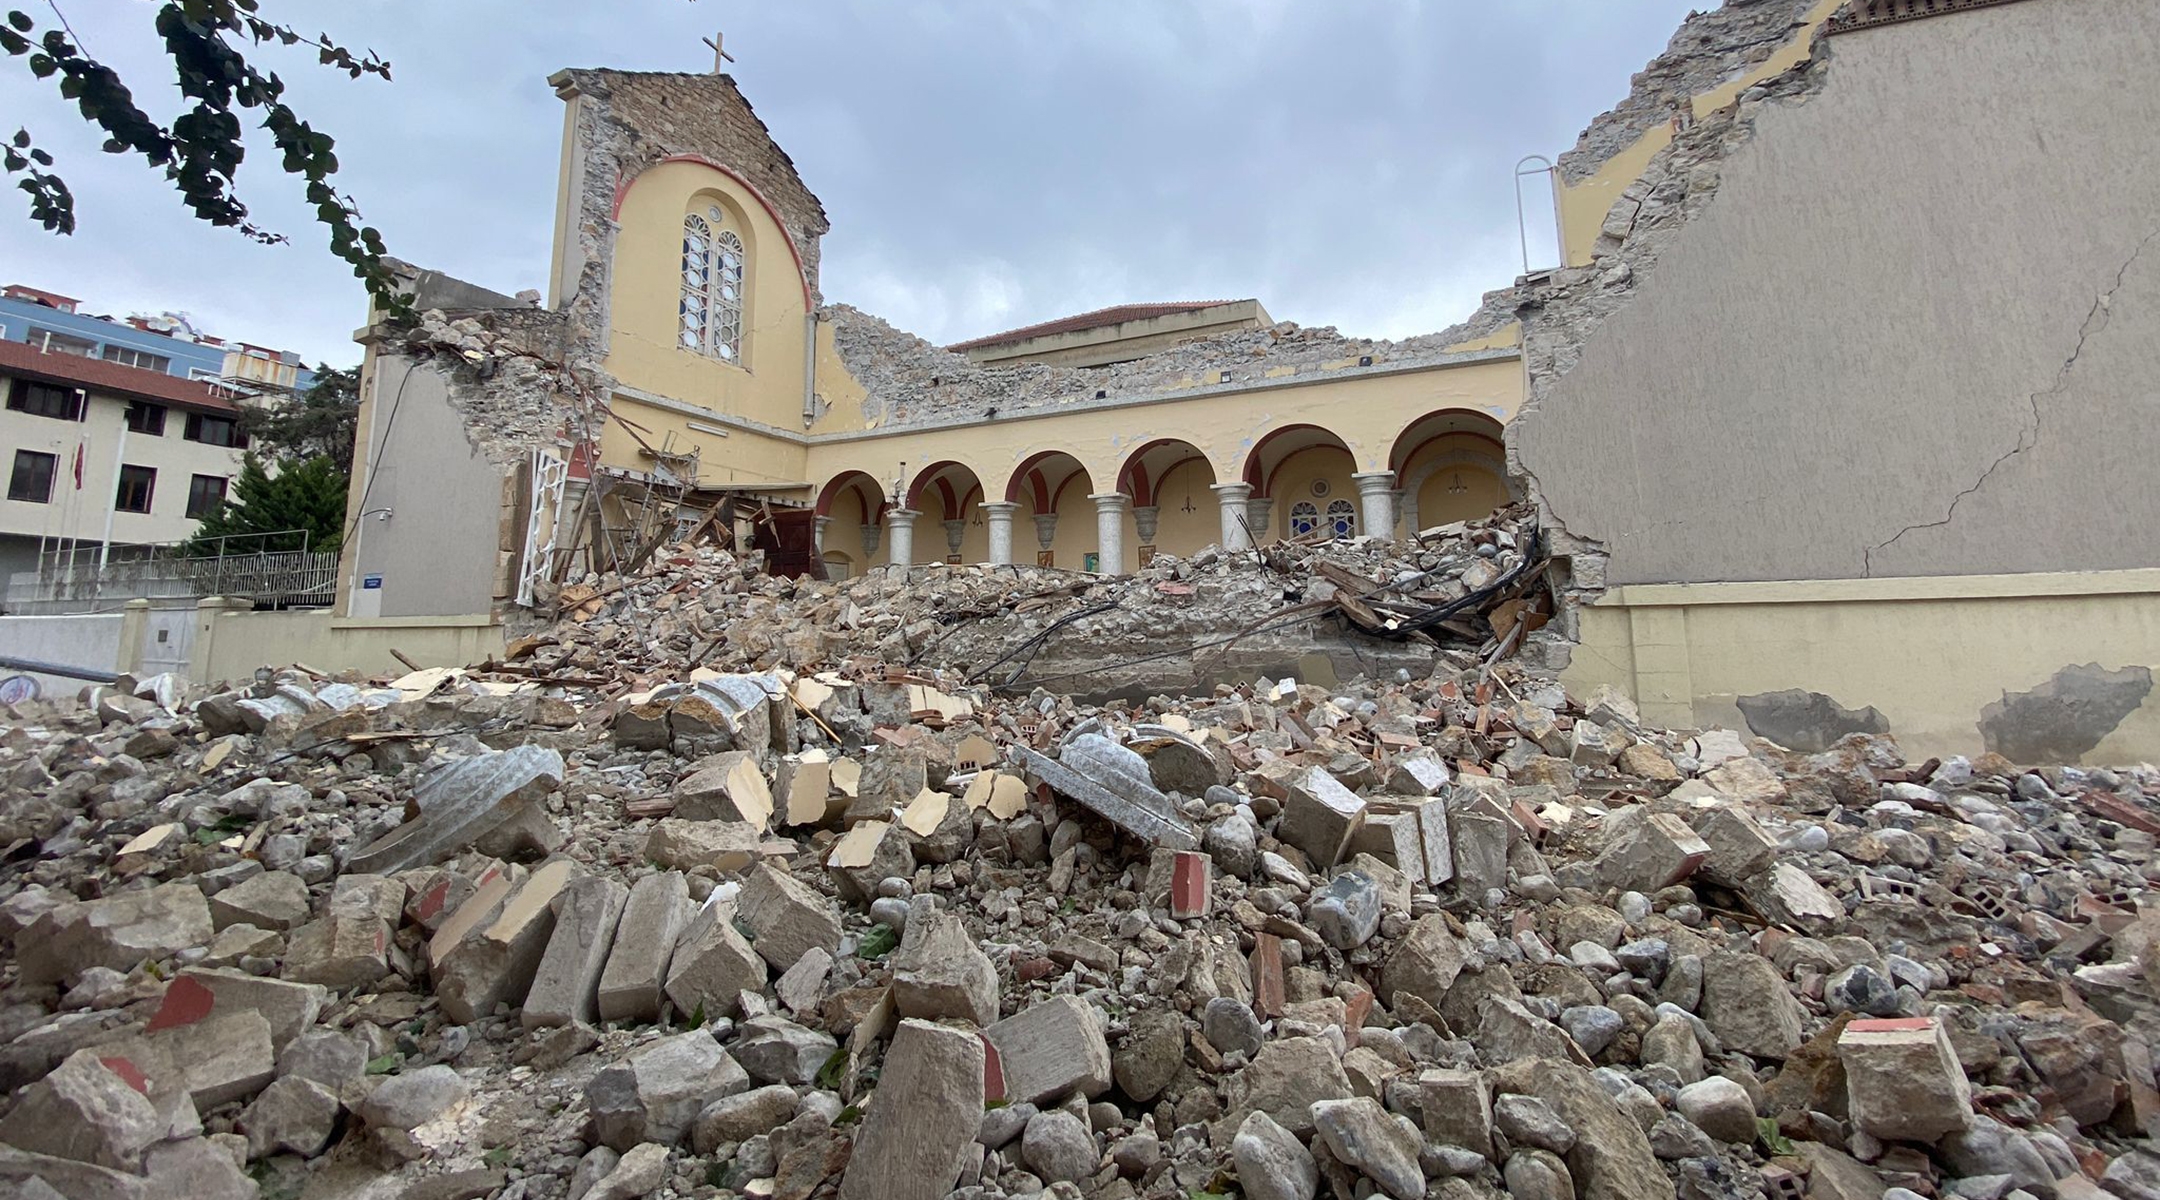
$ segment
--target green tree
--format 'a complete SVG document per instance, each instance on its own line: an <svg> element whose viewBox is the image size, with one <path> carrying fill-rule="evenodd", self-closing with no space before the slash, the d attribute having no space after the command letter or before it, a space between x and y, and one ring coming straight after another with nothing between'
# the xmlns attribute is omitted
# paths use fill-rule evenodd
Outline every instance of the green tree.
<svg viewBox="0 0 2160 1200"><path fill-rule="evenodd" d="M227 552L303 549L303 531L306 550L334 553L341 546L349 478L327 455L283 464L274 476L266 469L261 459L250 451L226 501L200 522L197 532L181 549L185 555L206 555L219 553L219 538L234 535L284 534L278 537L249 537L226 546Z"/></svg>
<svg viewBox="0 0 2160 1200"><path fill-rule="evenodd" d="M243 405L242 422L248 433L278 458L300 461L321 457L330 459L340 473L350 476L358 427L358 368L334 369L319 365L311 388L283 402Z"/></svg>
<svg viewBox="0 0 2160 1200"><path fill-rule="evenodd" d="M40 80L54 80L61 96L76 103L83 118L104 131L106 152L138 155L173 184L194 216L215 226L235 228L257 242L282 243L288 238L255 225L234 188L246 151L242 138L242 114L257 114L281 157L282 170L303 180L306 198L329 233L331 252L348 263L377 301L396 314L409 314L409 303L399 294L377 230L359 225L357 206L330 185L338 166L332 138L304 121L284 100L285 82L250 61L248 54L268 43L312 46L319 63L358 78L371 74L388 81L391 67L372 52L356 55L321 36L311 38L258 15L261 0L167 0L147 10L173 66L186 109L167 123L145 112L116 71L89 56L79 45L56 2L51 6L58 27L42 28L29 11L9 10L0 26L0 47ZM50 153L36 146L27 128L0 142L0 164L29 197L30 215L52 233L69 234L75 229L74 197Z"/></svg>

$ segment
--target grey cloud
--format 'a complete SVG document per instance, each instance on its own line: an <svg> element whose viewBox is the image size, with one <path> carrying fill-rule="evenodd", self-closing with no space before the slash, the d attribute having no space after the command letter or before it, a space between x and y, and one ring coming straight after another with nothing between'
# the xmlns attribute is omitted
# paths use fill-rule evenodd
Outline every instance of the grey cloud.
<svg viewBox="0 0 2160 1200"><path fill-rule="evenodd" d="M1520 269L1510 170L1525 153L1556 155L1666 41L1689 7L1685 0L1522 0L1504 5L1378 0L1100 0L1096 3L826 0L741 6L638 0L603 5L513 0L373 0L323 18L336 38L377 49L396 66L396 82L353 81L315 69L299 52L272 52L298 108L339 140L340 180L399 255L506 291L545 285L562 117L544 77L568 64L697 71L711 64L700 37L724 23L737 79L831 213L823 289L940 342L1122 301L1259 296L1277 317L1383 337L1443 328ZM74 112L12 62L0 67L0 105L59 155L81 205L82 229L71 239L46 236L14 208L0 209L0 275L83 296L101 311L188 309L213 330L348 363L365 303L264 145L250 157L244 193L265 225L293 235L293 246L261 247L191 221L148 169L103 155ZM85 43L170 109L146 3L61 2ZM314 10L288 2L269 6L313 23ZM1550 211L1532 211L1544 244Z"/></svg>

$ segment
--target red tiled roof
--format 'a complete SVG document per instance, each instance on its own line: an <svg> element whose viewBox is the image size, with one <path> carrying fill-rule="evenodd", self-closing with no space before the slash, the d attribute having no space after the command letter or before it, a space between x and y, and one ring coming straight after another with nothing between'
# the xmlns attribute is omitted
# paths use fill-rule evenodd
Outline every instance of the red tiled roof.
<svg viewBox="0 0 2160 1200"><path fill-rule="evenodd" d="M1098 328L1125 322L1191 312L1238 302L1230 300L1129 304L1108 307L950 345L945 349L953 351L1017 342L1043 336Z"/></svg>
<svg viewBox="0 0 2160 1200"><path fill-rule="evenodd" d="M0 374L22 376L45 382L78 387L97 393L170 404L206 411L228 413L239 411L233 403L202 382L109 361L42 350L24 343L0 340Z"/></svg>

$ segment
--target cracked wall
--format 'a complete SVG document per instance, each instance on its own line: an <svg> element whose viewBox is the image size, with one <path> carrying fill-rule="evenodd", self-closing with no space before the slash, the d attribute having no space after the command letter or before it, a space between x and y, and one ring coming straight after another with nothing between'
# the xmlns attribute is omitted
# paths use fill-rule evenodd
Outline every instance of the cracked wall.
<svg viewBox="0 0 2160 1200"><path fill-rule="evenodd" d="M1524 315L1533 397L1511 432L1512 454L1566 530L1611 552L1604 583L2001 574L2145 567L2160 559L2160 493L2140 483L2160 416L2160 243L2140 253L2160 229L2160 90L2132 86L2160 50L2160 8L2095 0L1999 6L1822 39L1814 63L1749 91L1737 110L1700 120L1615 207L1597 264L1559 273Z"/></svg>

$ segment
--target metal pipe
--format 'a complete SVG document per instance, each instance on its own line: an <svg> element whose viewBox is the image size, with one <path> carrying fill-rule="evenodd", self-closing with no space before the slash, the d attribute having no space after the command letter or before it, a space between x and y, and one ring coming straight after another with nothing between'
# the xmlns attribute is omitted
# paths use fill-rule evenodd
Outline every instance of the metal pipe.
<svg viewBox="0 0 2160 1200"><path fill-rule="evenodd" d="M816 368L817 314L813 311L805 314L804 388L802 406L802 417L804 426L807 430L815 421L815 372Z"/></svg>
<svg viewBox="0 0 2160 1200"><path fill-rule="evenodd" d="M11 656L0 655L0 668L59 676L92 682L109 684L115 682L117 677L114 673L79 667Z"/></svg>

